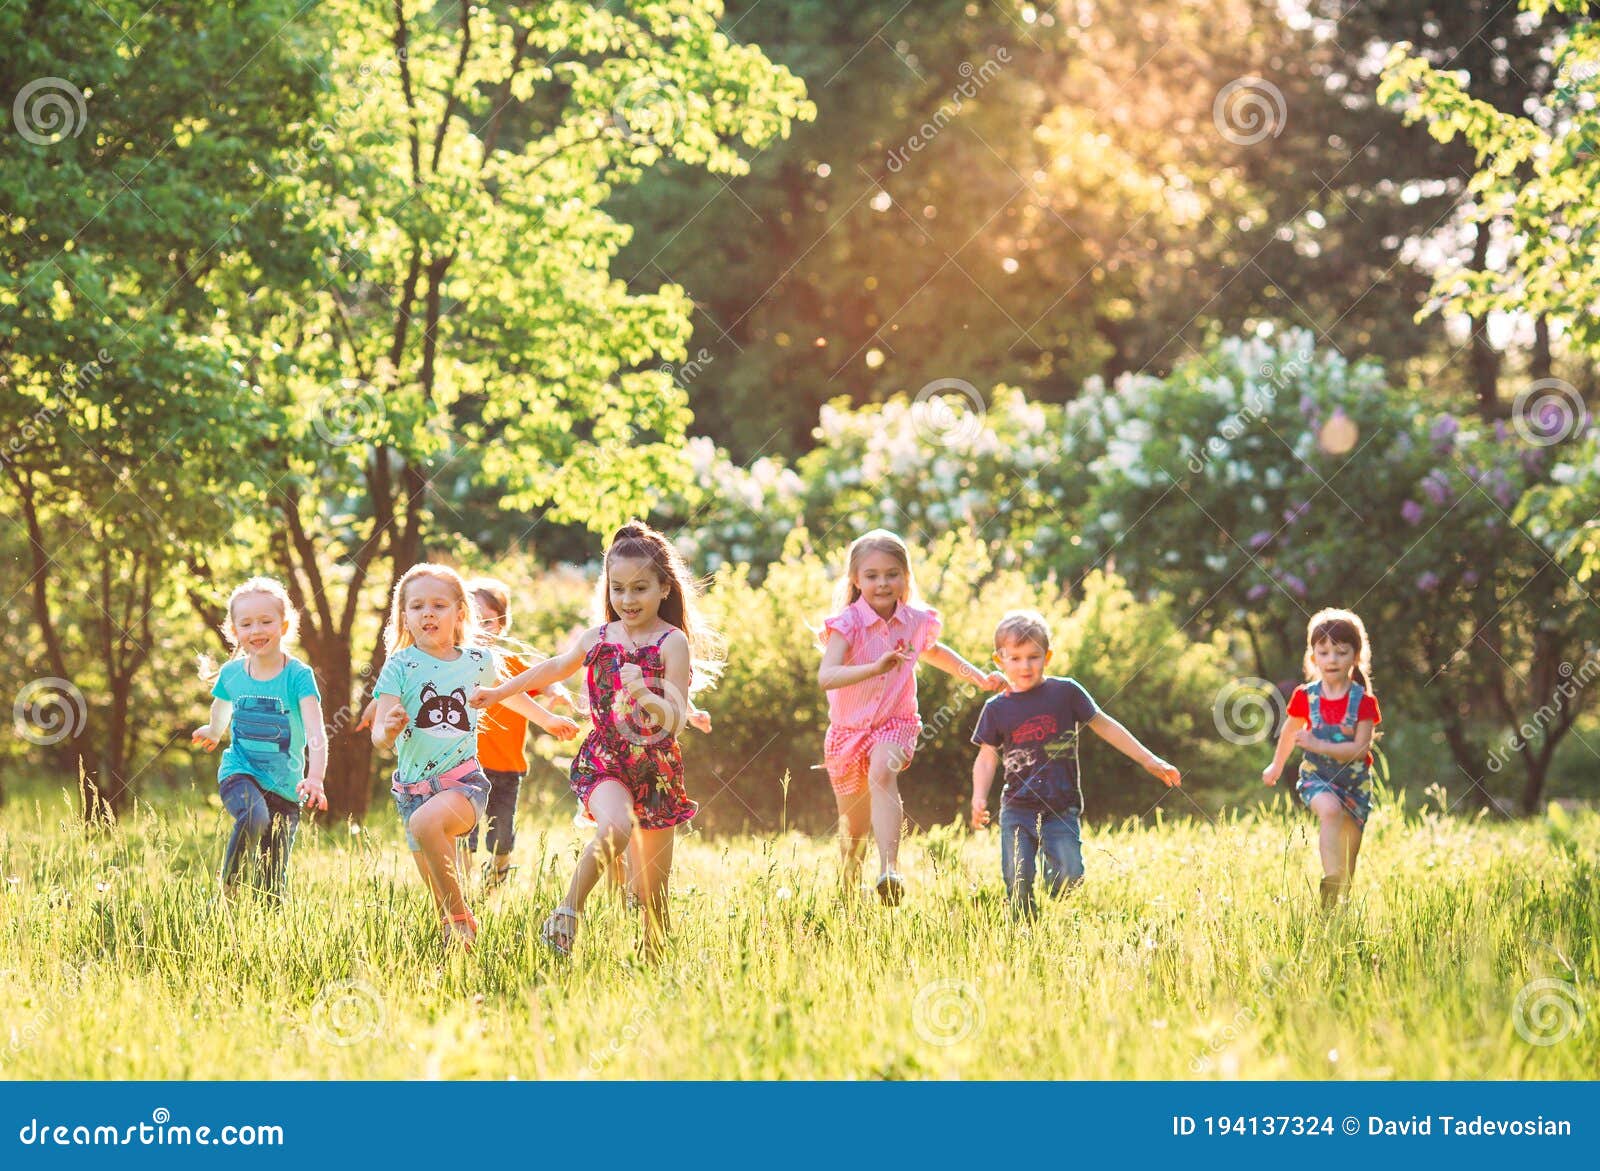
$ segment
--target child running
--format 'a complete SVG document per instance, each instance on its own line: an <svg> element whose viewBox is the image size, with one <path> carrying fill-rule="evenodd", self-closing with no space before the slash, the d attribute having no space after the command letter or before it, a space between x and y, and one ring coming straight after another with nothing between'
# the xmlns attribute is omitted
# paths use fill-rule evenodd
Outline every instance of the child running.
<svg viewBox="0 0 1600 1171"><path fill-rule="evenodd" d="M224 634L234 653L214 676L210 720L192 734L192 742L207 751L215 750L231 725L232 739L220 758L218 772L221 801L234 821L219 875L224 899L234 898L241 869L249 857L259 887L275 902L285 898L290 855L304 800L315 809L327 809L324 787L327 746L316 679L310 667L282 650L283 641L294 639L298 616L283 585L271 578L255 576L231 591Z"/></svg>
<svg viewBox="0 0 1600 1171"><path fill-rule="evenodd" d="M587 667L587 694L594 727L581 745L571 768L571 788L595 824L595 835L582 852L565 900L543 923L542 937L558 954L571 954L586 901L604 871L632 848L631 880L643 910L643 954L652 960L661 954L669 928L668 895L675 827L693 818L699 806L687 797L678 738L689 717L691 678L697 671L708 678L721 668L718 638L700 619L695 604L697 590L678 551L658 532L636 520L619 528L606 550L597 608L605 621L580 635L568 650L495 687L488 687L473 695L472 704L481 708L522 690L547 687Z"/></svg>
<svg viewBox="0 0 1600 1171"><path fill-rule="evenodd" d="M460 575L452 567L420 563L407 570L396 586L384 637L388 656L374 688L378 705L372 729L373 743L383 748L396 747L397 765L391 789L413 857L442 917L445 941L470 949L477 935L477 922L465 904L456 863L455 840L469 832L486 813L490 786L477 758L479 713L466 702L475 687L493 683L499 675L493 650L481 646L473 609ZM532 701L514 692L504 697L505 706L534 719L538 714Z"/></svg>
<svg viewBox="0 0 1600 1171"><path fill-rule="evenodd" d="M1051 633L1045 619L1035 611L1015 611L1004 615L995 632L995 658L1011 691L986 701L971 741L980 747L972 778L971 820L974 830L990 823L987 801L997 770L1005 770L1000 815L1002 873L1012 911L1028 918L1035 913L1034 888L1038 856L1043 851L1045 884L1053 897L1080 883L1084 873L1079 822L1083 806L1078 753L1079 729L1085 726L1171 788L1181 783L1179 770L1147 749L1124 726L1099 707L1084 688L1073 679L1044 674L1052 656Z"/></svg>
<svg viewBox="0 0 1600 1171"><path fill-rule="evenodd" d="M943 624L937 611L921 604L905 543L893 532L877 529L858 537L849 547L845 576L836 588L834 614L825 621L822 635L824 651L817 682L828 693L830 722L824 745L825 763L839 811L842 883L847 892L858 891L868 832L876 839L880 866L875 890L883 903L896 906L904 895L904 880L896 868L904 814L897 775L908 766L921 730L914 665L921 658L955 677L989 690L1003 690L1006 681L998 672L984 673L937 639Z"/></svg>
<svg viewBox="0 0 1600 1171"><path fill-rule="evenodd" d="M1307 681L1293 691L1273 758L1262 774L1263 783L1274 786L1295 747L1304 751L1295 788L1301 798L1320 820L1319 850L1324 874L1320 887L1321 908L1331 910L1348 894L1372 800L1368 789L1372 760L1369 750L1382 717L1372 688L1370 646L1362 619L1349 610L1326 608L1313 615L1308 624L1304 669Z"/></svg>

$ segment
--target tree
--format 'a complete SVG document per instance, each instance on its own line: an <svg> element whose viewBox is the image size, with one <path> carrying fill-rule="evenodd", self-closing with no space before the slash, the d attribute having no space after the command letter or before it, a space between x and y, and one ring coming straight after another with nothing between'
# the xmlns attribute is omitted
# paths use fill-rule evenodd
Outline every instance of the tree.
<svg viewBox="0 0 1600 1171"><path fill-rule="evenodd" d="M344 735L384 659L373 625L388 590L409 565L432 554L459 553L452 497L464 486L451 467L466 456L501 509L540 510L523 529L533 533L546 517L602 528L649 506L655 492L684 478L680 440L689 417L682 389L654 364L683 357L690 330L688 301L675 285L632 294L607 269L630 233L603 209L612 191L666 160L732 176L748 169L738 147L761 147L812 112L800 82L752 47L732 43L717 30L714 0L644 0L608 6L346 2L323 6L331 79L321 95L321 150L303 159L296 208L327 241L318 280L257 297L251 382L289 425L249 455L281 521L269 547L303 616L302 635L333 717L328 792L334 812L360 815L369 803L371 746L364 736Z"/></svg>

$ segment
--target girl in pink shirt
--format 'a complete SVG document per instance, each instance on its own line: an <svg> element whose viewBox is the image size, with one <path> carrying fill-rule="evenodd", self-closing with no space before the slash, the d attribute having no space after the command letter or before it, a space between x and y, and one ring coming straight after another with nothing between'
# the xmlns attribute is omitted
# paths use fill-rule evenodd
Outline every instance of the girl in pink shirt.
<svg viewBox="0 0 1600 1171"><path fill-rule="evenodd" d="M881 900L895 906L903 895L904 883L896 868L903 813L896 775L907 767L921 729L917 706L915 663L920 658L985 690L1005 690L1004 675L981 671L937 639L942 625L938 612L921 604L904 542L895 534L878 528L856 539L849 548L846 574L835 593L835 614L823 623L824 653L817 680L829 696L830 722L825 742L825 762L840 814L842 878L847 891L858 887L869 827L876 840L881 866L876 889Z"/></svg>

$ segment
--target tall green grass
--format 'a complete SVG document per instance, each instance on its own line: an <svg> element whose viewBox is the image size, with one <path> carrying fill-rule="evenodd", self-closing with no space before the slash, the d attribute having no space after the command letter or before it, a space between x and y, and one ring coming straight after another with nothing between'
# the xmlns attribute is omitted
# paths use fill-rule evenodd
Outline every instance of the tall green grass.
<svg viewBox="0 0 1600 1171"><path fill-rule="evenodd" d="M0 817L0 1076L12 1078L1505 1078L1592 1078L1600 1069L1599 815L1500 824L1385 806L1373 817L1351 906L1329 919L1316 913L1314 827L1286 805L1229 820L1086 826L1087 885L1025 926L1005 914L996 838L943 827L910 838L903 859L912 894L898 910L839 896L832 843L802 836L679 839L673 891L674 938L669 958L654 968L635 959L636 921L609 891L596 892L573 960L559 961L540 945L537 928L563 888L580 840L564 800L525 814L513 884L493 896L473 895L483 930L471 957L447 953L393 818L379 810L370 831L304 827L295 850L293 897L280 909L250 897L219 905L212 877L226 831L221 811L198 802L137 809L114 832L85 834L65 800L10 802Z"/></svg>

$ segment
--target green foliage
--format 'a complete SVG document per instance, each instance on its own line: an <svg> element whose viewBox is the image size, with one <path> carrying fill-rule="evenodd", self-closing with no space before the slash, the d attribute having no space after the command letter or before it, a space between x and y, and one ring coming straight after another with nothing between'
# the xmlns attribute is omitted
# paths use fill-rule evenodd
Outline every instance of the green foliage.
<svg viewBox="0 0 1600 1171"><path fill-rule="evenodd" d="M985 547L952 533L923 549L913 566L926 599L944 618L942 641L976 664L988 663L997 622L1008 609L1038 608L1050 622L1056 639L1051 672L1074 677L1146 744L1185 771L1186 794L1168 794L1136 766L1086 733L1082 753L1089 818L1146 813L1159 803L1170 811L1212 810L1256 792L1250 754L1218 739L1213 721L1213 703L1231 677L1222 639L1196 643L1181 631L1165 605L1138 602L1119 579L1095 572L1070 594L1053 582L1034 583L1021 570L996 568ZM786 808L790 823L823 830L835 819L832 793L820 768L828 702L815 679L821 652L814 633L826 615L847 536L825 557L807 550L807 535L796 532L784 557L769 568L759 587L750 584L743 566L726 566L714 577L707 608L729 640L730 660L722 682L699 700L713 716L715 730L707 742L695 737L684 743L694 794L706 806L708 824L776 827ZM967 805L974 752L970 738L986 694L924 664L918 667L919 706L925 729L902 787L909 817L923 826L947 821ZM787 771L794 778L786 799L776 779ZM715 778L706 795L700 776Z"/></svg>

